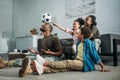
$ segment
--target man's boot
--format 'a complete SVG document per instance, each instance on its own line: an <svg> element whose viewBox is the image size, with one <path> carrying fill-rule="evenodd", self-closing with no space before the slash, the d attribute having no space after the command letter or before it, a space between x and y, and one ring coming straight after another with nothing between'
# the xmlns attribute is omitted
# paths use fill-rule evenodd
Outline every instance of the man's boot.
<svg viewBox="0 0 120 80"><path fill-rule="evenodd" d="M1 56L0 58L0 69L6 67L6 65L5 61Z"/></svg>

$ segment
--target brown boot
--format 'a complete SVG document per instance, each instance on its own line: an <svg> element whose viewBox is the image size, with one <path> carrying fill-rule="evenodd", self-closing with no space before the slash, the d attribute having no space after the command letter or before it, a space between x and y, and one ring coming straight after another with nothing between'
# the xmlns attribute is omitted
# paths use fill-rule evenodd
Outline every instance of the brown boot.
<svg viewBox="0 0 120 80"><path fill-rule="evenodd" d="M28 56L26 57L25 58L22 62L22 68L20 69L18 75L19 73L19 77L23 77L28 74L32 73L32 70L30 65L31 61L29 57Z"/></svg>
<svg viewBox="0 0 120 80"><path fill-rule="evenodd" d="M4 59L0 57L0 69L6 67L6 64Z"/></svg>

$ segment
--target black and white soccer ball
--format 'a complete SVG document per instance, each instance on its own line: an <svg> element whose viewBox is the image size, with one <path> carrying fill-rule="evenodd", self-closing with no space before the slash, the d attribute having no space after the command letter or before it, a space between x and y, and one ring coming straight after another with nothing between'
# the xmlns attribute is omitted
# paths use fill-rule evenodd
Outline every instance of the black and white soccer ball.
<svg viewBox="0 0 120 80"><path fill-rule="evenodd" d="M46 14L42 14L41 19L43 23L48 22L48 23L51 22L52 17L50 13L44 13Z"/></svg>

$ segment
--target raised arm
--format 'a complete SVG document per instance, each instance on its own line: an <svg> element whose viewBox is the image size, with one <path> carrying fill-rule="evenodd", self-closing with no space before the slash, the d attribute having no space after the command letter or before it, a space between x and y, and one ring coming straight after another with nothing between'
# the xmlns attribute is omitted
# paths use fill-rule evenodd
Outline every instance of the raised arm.
<svg viewBox="0 0 120 80"><path fill-rule="evenodd" d="M65 28L62 26L61 26L55 22L52 22L53 25L62 30L66 32L66 28Z"/></svg>
<svg viewBox="0 0 120 80"><path fill-rule="evenodd" d="M68 33L72 35L73 35L73 31L71 29L65 28L62 26L61 26L55 22L52 22L52 24L63 31Z"/></svg>

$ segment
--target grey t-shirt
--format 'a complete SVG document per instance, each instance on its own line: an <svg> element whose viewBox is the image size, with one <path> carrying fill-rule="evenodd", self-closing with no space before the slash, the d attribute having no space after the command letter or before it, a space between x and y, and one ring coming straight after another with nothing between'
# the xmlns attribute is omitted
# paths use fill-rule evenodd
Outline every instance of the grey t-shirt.
<svg viewBox="0 0 120 80"><path fill-rule="evenodd" d="M62 49L62 47L60 43L60 41L57 36L53 35L51 35L47 37L42 39L41 40L39 44L40 48L39 49L43 49L48 50L49 49L54 52L56 52L60 49ZM58 56L47 55L43 53L43 55L41 55L45 60L50 61L56 61L61 60L61 56L62 55ZM39 51L40 51L41 50L39 50Z"/></svg>
<svg viewBox="0 0 120 80"><path fill-rule="evenodd" d="M96 26L92 26L90 27L92 34L93 34L92 39L99 38L100 38L100 33L97 27Z"/></svg>
<svg viewBox="0 0 120 80"><path fill-rule="evenodd" d="M46 50L50 49L51 51L56 52L60 49L62 49L62 47L60 43L60 41L57 36L51 35L47 37L42 39L41 39L40 43L37 44L40 45L40 49L45 49Z"/></svg>

